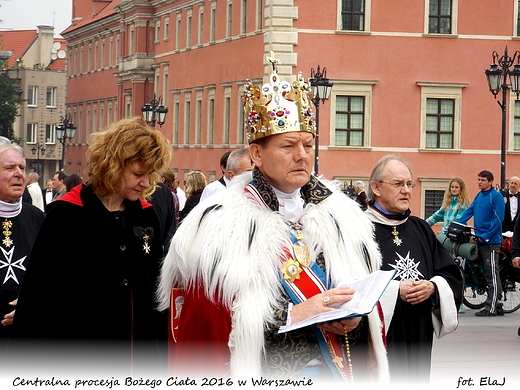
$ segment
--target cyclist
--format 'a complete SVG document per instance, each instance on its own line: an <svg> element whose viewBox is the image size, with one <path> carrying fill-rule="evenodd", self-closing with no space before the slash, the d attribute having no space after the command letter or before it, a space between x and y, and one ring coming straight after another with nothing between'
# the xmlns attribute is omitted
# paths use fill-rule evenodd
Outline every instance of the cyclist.
<svg viewBox="0 0 520 390"><path fill-rule="evenodd" d="M477 242L479 250L479 254L484 264L485 274L488 286L487 292L487 296L484 309L474 314L479 317L503 315L504 313L501 305L498 301L502 292L498 264L500 247L502 242L502 223L504 218L505 206L503 196L493 186L494 175L489 171L483 170L478 175L478 186L480 190L469 207L460 218L457 222L466 224L469 219L473 217L474 221L475 234L478 238Z"/></svg>

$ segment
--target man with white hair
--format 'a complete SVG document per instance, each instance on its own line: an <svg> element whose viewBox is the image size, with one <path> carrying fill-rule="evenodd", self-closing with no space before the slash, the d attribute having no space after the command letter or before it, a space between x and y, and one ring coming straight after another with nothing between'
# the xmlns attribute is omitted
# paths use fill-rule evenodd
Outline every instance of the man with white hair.
<svg viewBox="0 0 520 390"><path fill-rule="evenodd" d="M357 197L356 195L356 200L359 204L362 210L364 211L367 209L368 203L367 196L365 190L365 185L363 181L359 180L354 183L354 190L356 191Z"/></svg>
<svg viewBox="0 0 520 390"><path fill-rule="evenodd" d="M14 313L14 309L27 265L27 259L44 216L43 212L33 205L21 202L26 183L26 162L23 150L20 146L4 137L0 137L0 211L2 235L0 242L0 282L0 316L1 320L0 335L0 353L4 352L8 340L11 334Z"/></svg>
<svg viewBox="0 0 520 390"><path fill-rule="evenodd" d="M39 180L39 176L37 172L32 172L28 174L27 181L27 188L31 196L32 200L32 204L37 207L42 211L45 211L44 208L43 194L38 182Z"/></svg>

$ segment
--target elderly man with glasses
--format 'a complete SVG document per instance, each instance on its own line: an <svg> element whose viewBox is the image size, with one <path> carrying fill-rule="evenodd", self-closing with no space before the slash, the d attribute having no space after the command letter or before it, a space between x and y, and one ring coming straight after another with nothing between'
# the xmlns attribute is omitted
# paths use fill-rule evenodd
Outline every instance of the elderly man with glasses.
<svg viewBox="0 0 520 390"><path fill-rule="evenodd" d="M418 217L411 216L410 205L412 191L415 187L410 167L400 156L391 154L385 156L374 166L369 182L368 196L370 201L366 213L375 226L375 233L383 259L382 269L387 270L397 269L396 275L381 299L387 333L387 344L391 381L395 383L428 382L430 378L431 354L434 332L440 337L455 330L457 326L457 310L461 302L462 284L461 275L458 267L450 255L442 246L427 223Z"/></svg>

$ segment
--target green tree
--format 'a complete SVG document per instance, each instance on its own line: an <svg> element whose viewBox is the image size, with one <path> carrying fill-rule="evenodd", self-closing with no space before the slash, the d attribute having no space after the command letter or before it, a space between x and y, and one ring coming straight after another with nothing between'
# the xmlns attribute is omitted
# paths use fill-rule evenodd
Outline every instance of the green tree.
<svg viewBox="0 0 520 390"><path fill-rule="evenodd" d="M0 135L10 139L14 139L13 125L18 114L19 105L25 100L19 96L19 80L10 78L5 73L0 75Z"/></svg>

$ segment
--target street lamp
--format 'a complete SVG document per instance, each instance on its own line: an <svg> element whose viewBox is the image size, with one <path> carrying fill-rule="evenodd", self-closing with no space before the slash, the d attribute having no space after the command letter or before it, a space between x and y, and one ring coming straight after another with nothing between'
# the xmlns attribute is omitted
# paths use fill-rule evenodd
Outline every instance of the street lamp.
<svg viewBox="0 0 520 390"><path fill-rule="evenodd" d="M36 153L37 155L37 164L36 171L40 177L41 175L42 177L42 172L40 160L40 155L43 156L45 155L46 147L37 143L30 149L32 153L33 157Z"/></svg>
<svg viewBox="0 0 520 390"><path fill-rule="evenodd" d="M326 70L325 66L321 72L319 64L316 71L311 67L311 77L309 80L312 90L312 100L316 109L316 128L315 151L315 168L314 166L315 175L318 175L319 161L319 112L320 100L323 105L329 98L333 84L326 76Z"/></svg>
<svg viewBox="0 0 520 390"><path fill-rule="evenodd" d="M162 104L162 95L157 100L154 94L154 98L150 101L150 96L147 97L147 102L141 109L143 118L147 123L153 127L155 127L155 123L157 123L161 126L164 124L166 115L169 109Z"/></svg>
<svg viewBox="0 0 520 390"><path fill-rule="evenodd" d="M70 113L61 118L61 123L57 126L56 131L58 139L62 145L62 153L60 166L60 170L64 169L65 149L66 140L74 138L75 134L77 128L72 121Z"/></svg>
<svg viewBox="0 0 520 390"><path fill-rule="evenodd" d="M506 173L506 126L507 98L507 92L510 85L512 91L516 96L516 100L519 100L520 90L520 52L517 50L511 58L508 54L508 50L506 45L504 55L500 57L495 50L492 54L493 64L485 72L487 78L489 89L492 94L496 98L501 89L502 93L502 101L497 101L502 111L501 146L501 180L500 184L502 191L505 187ZM511 71L510 68L518 57L519 63L515 64ZM511 83L509 86L507 81L508 75Z"/></svg>

